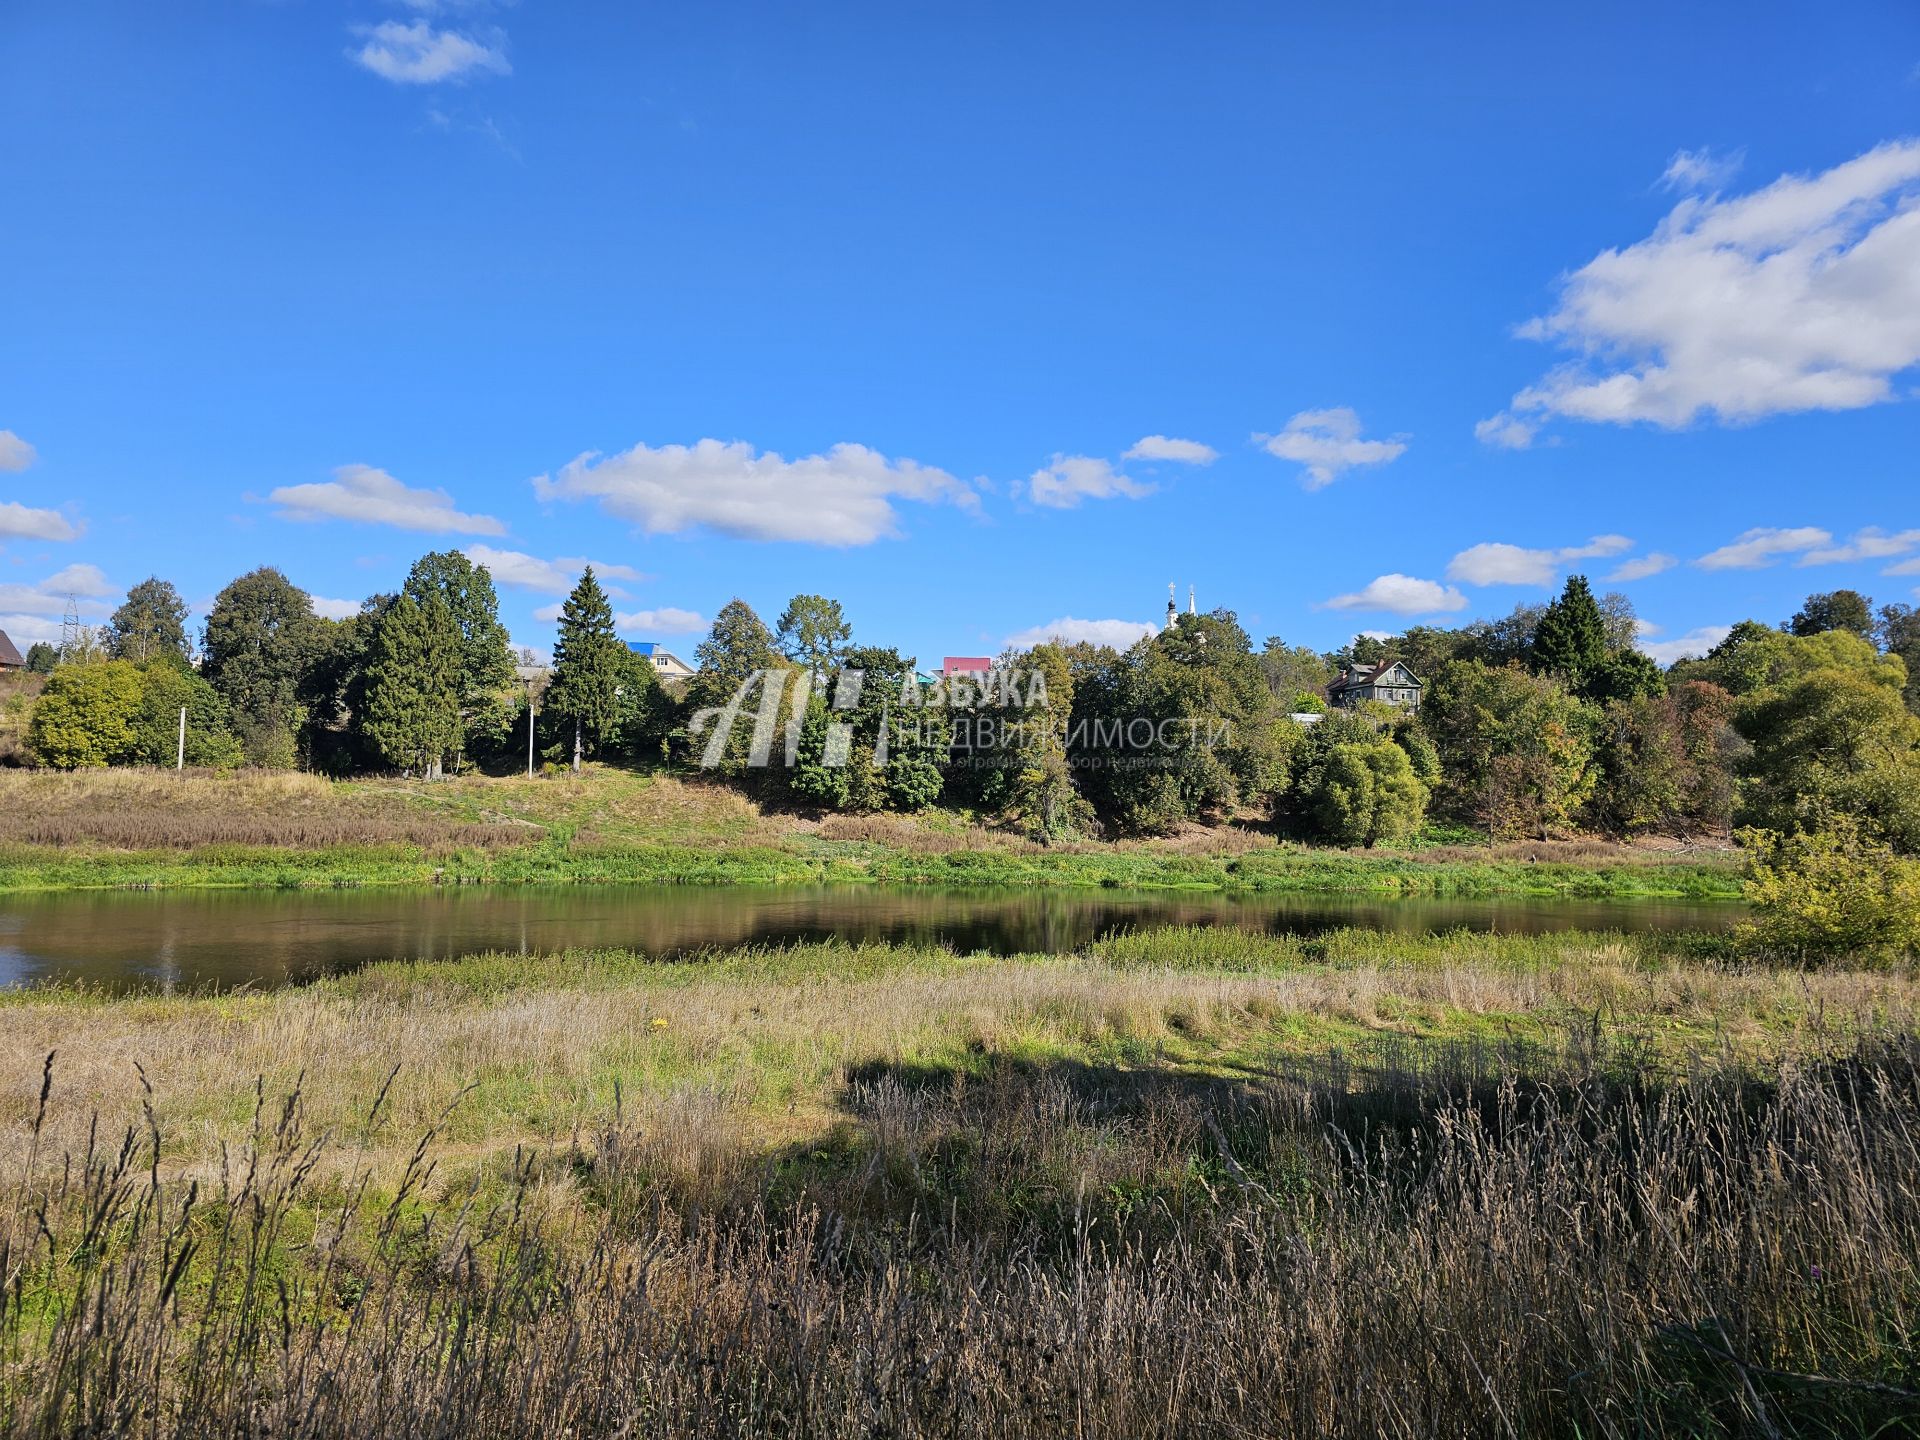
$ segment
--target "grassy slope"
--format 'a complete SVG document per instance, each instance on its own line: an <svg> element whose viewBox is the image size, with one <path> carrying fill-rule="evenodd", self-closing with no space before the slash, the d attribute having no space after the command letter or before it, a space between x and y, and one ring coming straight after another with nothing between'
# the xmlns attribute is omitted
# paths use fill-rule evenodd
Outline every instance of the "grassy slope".
<svg viewBox="0 0 1920 1440"><path fill-rule="evenodd" d="M273 1092L304 1082L310 1122L348 1133L397 1061L386 1140L368 1143L393 1164L465 1085L447 1136L466 1155L553 1142L611 1112L617 1086L642 1124L690 1124L679 1112L691 1102L707 1124L772 1142L816 1137L829 1127L851 1076L872 1065L975 1072L997 1063L1067 1063L1192 1074L1264 1074L1283 1059L1396 1039L1532 1044L1556 1050L1595 1036L1675 1064L1701 1050L1755 1059L1835 1049L1862 1034L1914 1026L1920 982L1912 972L1738 973L1686 955L1686 940L1608 935L1398 937L1357 930L1311 939L1210 929L1174 929L1113 937L1076 956L996 958L909 947L829 945L733 951L675 964L623 952L380 964L305 987L262 993L118 997L68 990L0 992L0 1052L15 1057L5 1092L10 1124L29 1111L38 1057L57 1049L65 1115L137 1116L136 1060L154 1085L162 1128L188 1150L176 1158L204 1165L252 1111L255 1075Z"/></svg>
<svg viewBox="0 0 1920 1440"><path fill-rule="evenodd" d="M442 883L615 882L706 884L888 883L937 885L1372 891L1384 893L1719 897L1737 894L1738 876L1725 853L1674 855L1595 845L1387 852L1327 851L1274 843L1244 829L1200 832L1176 842L1143 841L1041 848L950 814L814 821L765 813L732 791L659 777L595 769L579 780L468 779L429 786L389 782L328 782L301 776L221 777L128 772L88 775L0 774L0 891L111 887L241 886L260 887Z"/></svg>
<svg viewBox="0 0 1920 1440"><path fill-rule="evenodd" d="M108 1434L151 1405L158 1435L263 1431L284 1385L291 1415L348 1401L356 1422L304 1433L418 1433L465 1395L467 1433L953 1434L948 1398L919 1379L927 1354L981 1378L968 1403L1005 1436L1290 1433L1399 1433L1367 1423L1384 1394L1435 1433L1731 1434L1742 1404L1765 1405L1777 1434L1884 1434L1915 1378L1911 1096L1881 1084L1788 1103L1741 1130L1742 1103L1608 1108L1619 1080L1844 1054L1856 1039L1914 1027L1916 972L1741 973L1687 957L1685 942L1603 936L1398 938L1356 931L1305 940L1199 929L1122 936L1076 956L995 959L884 945L735 951L670 965L619 952L390 965L275 993L122 998L58 991L1 993L1 1232L22 1260L1 1331L26 1413L72 1415L86 1389ZM1489 1123L1420 1095L1450 1074L1497 1074L1533 1045L1586 1106L1545 1125ZM1758 1392L1665 1338L1701 1314L1736 1317L1707 1336L1787 1375ZM1425 1126L1425 1148L1377 1150L1386 1189L1354 1168L1382 1119ZM874 1426L873 1374L902 1377L884 1412L918 1419ZM55 1050L53 1104L37 1117L39 1057ZM211 1389L180 1380L211 1335ZM177 1303L155 1297L176 1255L186 1267ZM165 1222L88 1197L139 1194ZM442 1390L432 1376L455 1375L485 1364L485 1384ZM1070 1370L1058 1364L1060 1336L1078 1331ZM103 1180L126 1128L124 1176Z"/></svg>

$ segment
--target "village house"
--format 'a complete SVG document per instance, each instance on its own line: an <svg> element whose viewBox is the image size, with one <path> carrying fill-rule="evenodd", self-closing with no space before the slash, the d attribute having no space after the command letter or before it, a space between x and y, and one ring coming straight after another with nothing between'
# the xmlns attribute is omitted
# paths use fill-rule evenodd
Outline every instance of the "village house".
<svg viewBox="0 0 1920 1440"><path fill-rule="evenodd" d="M5 631L0 631L0 672L25 668L26 661Z"/></svg>
<svg viewBox="0 0 1920 1440"><path fill-rule="evenodd" d="M696 673L695 669L677 656L661 647L657 642L643 642L633 641L628 643L629 649L634 653L648 659L653 665L657 676L663 681L676 681L690 678Z"/></svg>
<svg viewBox="0 0 1920 1440"><path fill-rule="evenodd" d="M1424 686L1401 661L1374 663L1349 665L1327 689L1328 700L1336 706L1351 708L1369 699L1413 711L1418 711Z"/></svg>

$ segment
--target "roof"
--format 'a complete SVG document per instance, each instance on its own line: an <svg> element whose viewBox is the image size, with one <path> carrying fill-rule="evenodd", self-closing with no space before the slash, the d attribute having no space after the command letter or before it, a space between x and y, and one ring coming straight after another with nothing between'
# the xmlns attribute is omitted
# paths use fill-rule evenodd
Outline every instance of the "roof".
<svg viewBox="0 0 1920 1440"><path fill-rule="evenodd" d="M15 667L23 667L26 662L14 644L4 631L0 631L0 666Z"/></svg>
<svg viewBox="0 0 1920 1440"><path fill-rule="evenodd" d="M1402 661L1389 660L1370 664L1350 664L1339 677L1328 686L1329 693L1356 688L1365 688L1376 683L1381 672L1392 669L1396 664L1402 667L1417 688L1424 685Z"/></svg>
<svg viewBox="0 0 1920 1440"><path fill-rule="evenodd" d="M948 676L960 674L985 674L993 669L991 657L963 657L949 656L944 659L941 673Z"/></svg>
<svg viewBox="0 0 1920 1440"><path fill-rule="evenodd" d="M631 652L642 655L652 655L657 648L657 642L643 641L630 641L626 643Z"/></svg>

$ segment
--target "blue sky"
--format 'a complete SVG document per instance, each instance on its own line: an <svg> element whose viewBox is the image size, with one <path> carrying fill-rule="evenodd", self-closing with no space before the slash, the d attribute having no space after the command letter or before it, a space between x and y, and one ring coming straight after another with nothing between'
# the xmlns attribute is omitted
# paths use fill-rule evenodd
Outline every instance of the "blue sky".
<svg viewBox="0 0 1920 1440"><path fill-rule="evenodd" d="M635 4L10 0L0 7L0 625L22 644L57 631L68 592L96 619L149 572L172 579L197 608L241 570L275 563L334 610L397 583L417 553L459 545L492 564L515 640L545 649L550 611L582 558L608 567L625 633L683 650L735 594L772 619L796 590L841 598L859 636L931 663L1054 631L1119 639L1160 617L1169 580L1238 612L1253 634L1330 648L1356 632L1501 614L1577 569L1632 596L1663 658L1746 616L1778 621L1810 590L1850 586L1911 604L1920 563L1920 11L1908 4L1519 6Z"/></svg>

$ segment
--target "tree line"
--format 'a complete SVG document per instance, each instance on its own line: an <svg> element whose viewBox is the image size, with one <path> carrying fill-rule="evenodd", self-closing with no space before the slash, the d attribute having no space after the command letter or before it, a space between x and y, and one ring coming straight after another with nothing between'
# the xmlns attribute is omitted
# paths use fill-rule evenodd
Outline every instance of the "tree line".
<svg viewBox="0 0 1920 1440"><path fill-rule="evenodd" d="M1920 851L1920 616L1843 590L1814 596L1780 625L1743 621L1707 655L1663 668L1638 649L1631 604L1573 576L1553 602L1455 628L1420 626L1324 654L1271 636L1258 648L1230 610L1184 616L1127 649L1053 642L1003 654L999 666L1040 681L1004 693L955 687L934 706L910 656L860 642L838 601L796 595L770 627L744 600L730 601L696 649L697 675L671 688L617 637L609 598L589 568L564 602L546 684L520 679L488 570L451 550L421 556L396 591L369 597L354 616L330 621L277 569L256 569L220 591L195 647L177 590L157 577L136 585L105 627L56 656L36 646L31 666L49 671L27 727L30 752L45 765L172 764L184 708L187 763L437 775L454 768L505 769L525 762L530 710L535 757L553 767L587 756L621 765L702 768L772 803L826 810L917 810L942 802L1055 839L1079 833L1150 834L1253 811L1300 839L1360 846L1389 842L1438 825L1505 839L1589 830L1615 834L1817 830L1824 816L1845 814L1903 855ZM1403 661L1425 686L1418 713L1372 704L1328 714L1326 690L1343 665ZM780 764L752 765L750 723L714 741L716 718L756 673L777 690Z"/></svg>

